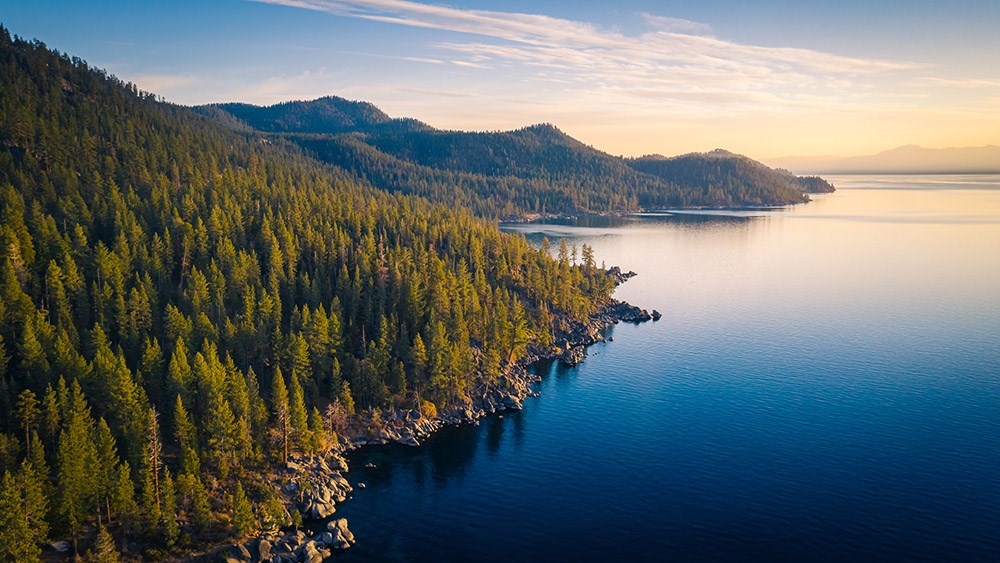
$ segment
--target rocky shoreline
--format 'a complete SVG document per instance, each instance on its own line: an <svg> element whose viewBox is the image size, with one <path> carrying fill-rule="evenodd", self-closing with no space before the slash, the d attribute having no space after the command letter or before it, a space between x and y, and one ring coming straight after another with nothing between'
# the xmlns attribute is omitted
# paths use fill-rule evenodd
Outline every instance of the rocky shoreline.
<svg viewBox="0 0 1000 563"><path fill-rule="evenodd" d="M282 492L287 510L297 510L304 521L320 521L328 519L336 512L336 505L348 499L354 489L345 476L350 469L343 455L362 446L394 443L416 447L444 426L478 422L481 418L497 412L521 409L524 399L539 394L531 387L541 379L527 369L539 360L551 360L574 366L584 361L587 347L606 340L605 333L612 326L621 322L639 323L661 318L657 310L650 312L622 301L611 299L583 324L566 318L557 320L552 347L530 344L524 357L493 380L480 380L470 394L473 398L467 405L441 411L436 417L426 416L417 409L397 409L382 412L378 422L368 420L370 429L366 435L352 437L333 449L319 455L290 457L284 472L274 476L272 481ZM218 551L216 559L231 563L258 562L298 562L319 563L332 556L333 551L347 549L356 542L344 518L328 520L325 532L299 529L282 532L270 532ZM608 271L618 286L637 274L614 267Z"/></svg>

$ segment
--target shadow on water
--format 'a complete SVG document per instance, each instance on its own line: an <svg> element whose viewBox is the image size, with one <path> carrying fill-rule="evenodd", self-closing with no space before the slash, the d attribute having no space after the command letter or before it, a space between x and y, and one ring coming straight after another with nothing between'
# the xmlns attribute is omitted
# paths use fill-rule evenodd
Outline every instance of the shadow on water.
<svg viewBox="0 0 1000 563"><path fill-rule="evenodd" d="M436 485L443 488L451 479L463 477L468 466L474 459L478 448L479 428L473 424L445 428L436 433L419 448L394 444L374 446L365 446L349 454L347 458L351 469L352 482L364 482L368 485L377 485L390 482L396 473L412 473L418 482L423 483L429 474Z"/></svg>
<svg viewBox="0 0 1000 563"><path fill-rule="evenodd" d="M375 487L392 482L402 474L411 474L418 484L424 484L429 475L433 480L436 487L444 488L451 479L461 479L475 459L482 439L486 450L492 456L500 452L504 439L509 437L517 448L526 437L526 418L523 411L505 411L481 419L480 425L466 424L445 427L433 435L419 448L395 444L364 446L348 454L347 459L351 468L350 481L355 484L362 482ZM531 372L541 376L543 386L547 382L555 382L559 389L571 385L578 370L553 360L540 360L529 368Z"/></svg>

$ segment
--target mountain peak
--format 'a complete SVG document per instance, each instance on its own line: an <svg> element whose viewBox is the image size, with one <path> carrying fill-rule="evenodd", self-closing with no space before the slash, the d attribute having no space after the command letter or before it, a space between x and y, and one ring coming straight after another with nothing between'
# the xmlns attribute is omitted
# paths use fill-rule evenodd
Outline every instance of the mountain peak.
<svg viewBox="0 0 1000 563"><path fill-rule="evenodd" d="M403 120L394 119L370 102L349 100L338 96L330 95L308 101L292 101L279 103L268 106L259 106L242 103L226 103L201 106L221 109L261 131L279 133L295 132L302 133L334 133L357 132L368 133L383 129L412 131L432 129L418 120L407 119Z"/></svg>

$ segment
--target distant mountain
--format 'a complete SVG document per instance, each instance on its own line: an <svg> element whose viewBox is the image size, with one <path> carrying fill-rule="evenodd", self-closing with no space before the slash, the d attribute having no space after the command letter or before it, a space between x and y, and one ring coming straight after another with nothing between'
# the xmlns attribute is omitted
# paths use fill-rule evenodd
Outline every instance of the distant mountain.
<svg viewBox="0 0 1000 563"><path fill-rule="evenodd" d="M222 110L257 130L274 133L288 132L309 133L380 132L404 132L431 129L427 125L413 119L393 119L375 106L367 102L349 100L334 96L330 96L311 101L293 101L267 106L259 106L242 103L213 104L194 108L199 112L211 116Z"/></svg>
<svg viewBox="0 0 1000 563"><path fill-rule="evenodd" d="M340 167L383 189L421 195L433 200L465 205L482 215L503 218L545 213L563 214L632 211L647 208L684 207L732 207L791 204L809 201L803 191L815 191L815 186L741 156L719 153L710 161L689 158L682 167L672 163L660 169L607 154L574 139L549 123L503 132L440 131L413 119L392 119L372 104L329 97L309 102L293 102L266 107L243 104L218 104L201 108L206 115L222 111L259 131L274 133L305 148L316 158ZM723 160L726 172L715 171Z"/></svg>
<svg viewBox="0 0 1000 563"><path fill-rule="evenodd" d="M1000 146L993 145L978 147L931 149L913 145L906 145L873 155L849 157L790 157L771 159L767 162L773 165L789 169L798 173L1000 173Z"/></svg>

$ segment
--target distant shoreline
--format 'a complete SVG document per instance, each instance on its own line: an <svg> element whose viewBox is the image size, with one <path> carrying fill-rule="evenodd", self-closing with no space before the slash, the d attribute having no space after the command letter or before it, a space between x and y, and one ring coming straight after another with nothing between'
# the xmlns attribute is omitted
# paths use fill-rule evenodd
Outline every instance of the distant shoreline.
<svg viewBox="0 0 1000 563"><path fill-rule="evenodd" d="M916 176L951 175L1000 175L1000 169L993 171L897 171L861 170L839 171L832 170L820 171L808 171L799 170L794 172L798 174L808 174L841 176L862 175L883 175Z"/></svg>

